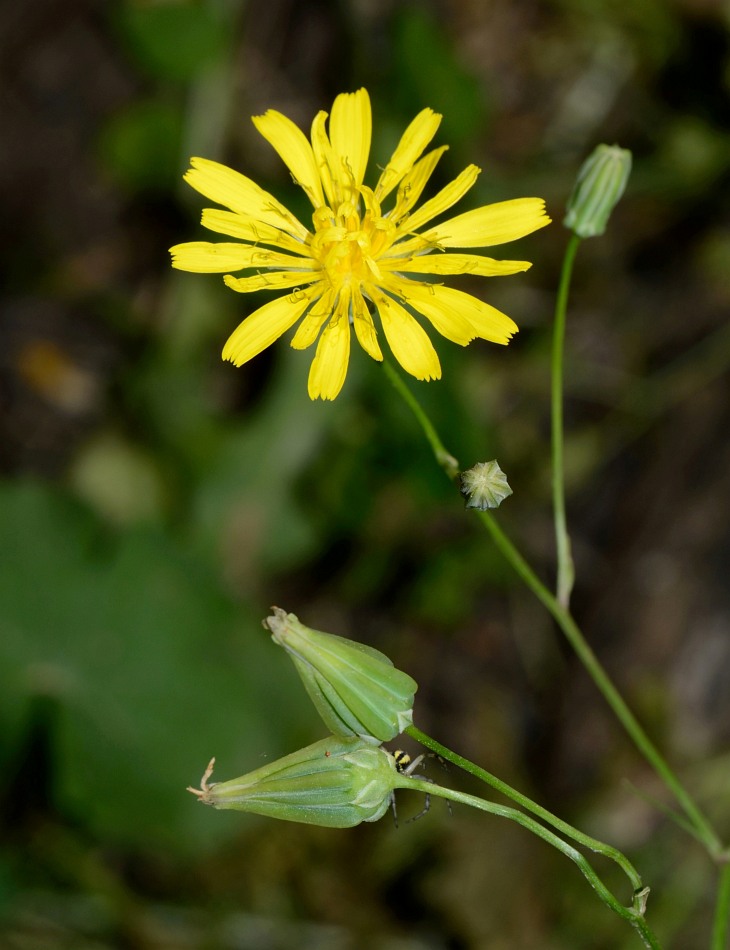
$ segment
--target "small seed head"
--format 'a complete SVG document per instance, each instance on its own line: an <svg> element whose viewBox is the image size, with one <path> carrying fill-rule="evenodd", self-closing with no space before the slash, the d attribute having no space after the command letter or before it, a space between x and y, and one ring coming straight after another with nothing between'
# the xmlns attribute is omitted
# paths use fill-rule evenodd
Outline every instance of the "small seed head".
<svg viewBox="0 0 730 950"><path fill-rule="evenodd" d="M495 459L491 461L478 463L460 475L461 491L466 498L466 507L481 510L485 510L497 508L505 498L512 494L512 490L508 484L506 476Z"/></svg>

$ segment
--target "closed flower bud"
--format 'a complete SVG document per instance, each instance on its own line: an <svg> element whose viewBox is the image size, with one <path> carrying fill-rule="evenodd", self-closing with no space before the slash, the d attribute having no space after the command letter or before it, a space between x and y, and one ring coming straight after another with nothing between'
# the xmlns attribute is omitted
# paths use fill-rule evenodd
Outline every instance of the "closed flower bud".
<svg viewBox="0 0 730 950"><path fill-rule="evenodd" d="M357 738L344 739L332 736L233 780L209 784L214 759L203 776L200 789L189 788L202 802L219 809L233 809L285 820L336 828L354 827L364 821L377 821L391 804L393 790L401 780L392 756L383 749L375 747Z"/></svg>
<svg viewBox="0 0 730 950"><path fill-rule="evenodd" d="M563 223L577 235L583 238L604 234L611 213L623 194L630 174L632 158L631 151L615 146L602 145L598 146L583 164L579 171L575 185L567 206L567 213Z"/></svg>
<svg viewBox="0 0 730 950"><path fill-rule="evenodd" d="M313 630L301 624L296 616L274 606L274 615L264 620L264 626L271 631L272 639L289 653L312 700L328 728L337 736L350 737L355 736L376 745L394 738L412 723L413 702L417 684L410 676L396 668L388 657L371 647L333 635Z"/></svg>
<svg viewBox="0 0 730 950"><path fill-rule="evenodd" d="M481 510L497 508L505 498L512 494L512 490L508 484L506 476L495 459L488 462L478 463L460 475L461 491L466 497L466 507Z"/></svg>

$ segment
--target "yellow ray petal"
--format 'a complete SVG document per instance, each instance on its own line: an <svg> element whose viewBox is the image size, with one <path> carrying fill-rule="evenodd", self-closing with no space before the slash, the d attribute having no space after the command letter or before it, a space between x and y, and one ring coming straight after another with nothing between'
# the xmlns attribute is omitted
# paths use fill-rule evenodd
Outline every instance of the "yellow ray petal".
<svg viewBox="0 0 730 950"><path fill-rule="evenodd" d="M201 221L202 225L212 231L241 239L255 244L263 243L306 256L311 256L311 250L308 244L273 226L262 222L248 216L229 211L208 208L203 210Z"/></svg>
<svg viewBox="0 0 730 950"><path fill-rule="evenodd" d="M551 219L546 215L544 199L534 198L520 198L497 203L478 208L441 223L422 236L427 240L432 241L442 247L479 247L490 246L515 240L549 224Z"/></svg>
<svg viewBox="0 0 730 950"><path fill-rule="evenodd" d="M219 163L195 157L191 159L191 167L183 177L194 188L206 197L239 213L250 216L262 222L284 230L304 240L308 234L307 230L284 205L245 176Z"/></svg>
<svg viewBox="0 0 730 950"><path fill-rule="evenodd" d="M367 354L377 361L383 361L383 356L377 338L377 332L372 317L365 301L358 287L354 287L352 295L352 310L353 324L358 341Z"/></svg>
<svg viewBox="0 0 730 950"><path fill-rule="evenodd" d="M436 293L439 288L415 281L393 279L384 284L385 289L398 296L400 300L406 303L429 320L441 335L459 345L465 346L477 336L477 332L467 318L456 308L443 306L438 299Z"/></svg>
<svg viewBox="0 0 730 950"><path fill-rule="evenodd" d="M169 249L172 256L172 266L177 269L200 273L225 273L232 270L254 267L285 267L314 269L319 266L312 261L310 266L300 258L270 250L259 246L236 243L189 242L177 245Z"/></svg>
<svg viewBox="0 0 730 950"><path fill-rule="evenodd" d="M420 380L441 378L441 369L438 357L427 334L414 318L397 302L370 284L366 290L376 304L388 343L396 359L406 371Z"/></svg>
<svg viewBox="0 0 730 950"><path fill-rule="evenodd" d="M415 281L415 289L412 283L404 293L409 302L413 298L413 306L420 311L426 299L430 308L438 308L445 315L455 311L473 327L473 336L501 344L507 344L514 333L518 332L518 327L512 319L502 312L467 293L441 285L431 285L428 291L424 292Z"/></svg>
<svg viewBox="0 0 730 950"><path fill-rule="evenodd" d="M396 258L381 259L379 263L383 269L405 273L415 273L427 275L451 275L470 274L478 276L504 276L526 271L532 266L531 262L504 260L497 260L479 255L444 252L436 252L407 258L402 261Z"/></svg>
<svg viewBox="0 0 730 950"><path fill-rule="evenodd" d="M381 224L385 219L382 219L382 210L380 204L376 199L373 190L367 186L363 185L358 189L366 211L370 218Z"/></svg>
<svg viewBox="0 0 730 950"><path fill-rule="evenodd" d="M225 344L222 354L223 359L228 360L239 366L257 355L270 345L291 327L299 318L311 302L311 296L304 294L291 294L284 297L279 297L266 304L247 317L233 332Z"/></svg>
<svg viewBox="0 0 730 950"><path fill-rule="evenodd" d="M325 327L319 341L314 359L311 366L308 381L308 392L311 399L334 400L339 393L345 380L349 361L350 339L349 321L346 312L340 314Z"/></svg>
<svg viewBox="0 0 730 950"><path fill-rule="evenodd" d="M311 144L299 127L287 117L275 110L269 110L262 115L252 117L252 121L261 135L272 145L289 169L294 179L303 189L315 208L325 204L321 181Z"/></svg>
<svg viewBox="0 0 730 950"><path fill-rule="evenodd" d="M381 174L375 190L376 198L381 201L402 179L406 175L433 137L440 123L442 117L427 107L415 117L404 132L390 160Z"/></svg>
<svg viewBox="0 0 730 950"><path fill-rule="evenodd" d="M319 298L301 322L290 344L293 349L306 349L315 341L324 323L333 316L336 297L336 291L330 289Z"/></svg>
<svg viewBox="0 0 730 950"><path fill-rule="evenodd" d="M323 186L324 191L328 204L333 207L340 203L341 197L336 192L333 178L336 178L336 160L325 127L328 114L321 110L314 118L311 128L311 140L316 164Z"/></svg>
<svg viewBox="0 0 730 950"><path fill-rule="evenodd" d="M249 277L237 278L229 274L224 276L224 282L231 289L237 292L246 293L261 290L279 290L308 285L320 280L321 275L320 271L308 273L287 271L276 271L254 275Z"/></svg>
<svg viewBox="0 0 730 950"><path fill-rule="evenodd" d="M366 171L370 150L372 127L372 118L369 94L362 88L356 92L337 95L333 105L329 126L332 149L337 157L339 174L354 178L355 189L361 185Z"/></svg>
<svg viewBox="0 0 730 950"><path fill-rule="evenodd" d="M416 163L399 184L395 206L390 216L391 220L397 223L414 205L418 200L424 188L431 176L442 154L447 150L449 146L443 146L428 153Z"/></svg>
<svg viewBox="0 0 730 950"><path fill-rule="evenodd" d="M407 220L403 222L403 229L409 232L415 231L428 221L447 210L460 200L473 186L481 170L476 165L469 165L459 175L432 198L411 214Z"/></svg>

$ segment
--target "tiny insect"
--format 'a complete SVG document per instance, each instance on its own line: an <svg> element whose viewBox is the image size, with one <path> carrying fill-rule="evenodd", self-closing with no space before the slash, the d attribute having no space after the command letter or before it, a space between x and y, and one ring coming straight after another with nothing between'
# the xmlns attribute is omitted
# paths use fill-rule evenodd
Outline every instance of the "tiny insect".
<svg viewBox="0 0 730 950"><path fill-rule="evenodd" d="M397 771L401 774L429 782L435 781L427 776L415 773L415 769L419 766L426 756L422 753L413 760L409 754L403 750L394 750L393 755ZM425 792L424 808L417 814L408 819L406 823L412 822L420 818L429 811L431 802L431 795ZM398 822L395 795L396 794L392 793L391 802L393 813L395 826L398 827Z"/></svg>

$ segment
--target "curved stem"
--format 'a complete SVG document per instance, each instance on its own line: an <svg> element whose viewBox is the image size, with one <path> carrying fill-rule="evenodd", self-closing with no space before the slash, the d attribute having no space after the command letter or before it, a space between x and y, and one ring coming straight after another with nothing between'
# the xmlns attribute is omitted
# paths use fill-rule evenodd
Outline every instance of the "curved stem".
<svg viewBox="0 0 730 950"><path fill-rule="evenodd" d="M490 512L476 511L499 550L532 592L545 606L563 632L597 687L641 753L652 766L688 817L694 831L694 835L705 847L714 860L727 860L727 853L711 825L647 735L625 702L586 640L582 632L567 608L563 606L543 583L499 525ZM424 410L393 368L386 362L386 370L397 391L403 396L421 425L439 463L451 481L454 477L452 463L459 464L445 448L442 441Z"/></svg>
<svg viewBox="0 0 730 950"><path fill-rule="evenodd" d="M722 859L724 852L723 846L710 824L637 720L598 659L569 611L559 603L557 599L540 580L489 512L477 512L499 549L522 579L549 611L571 645L584 667L638 749L655 770L683 810L691 823L694 835L704 845L714 860Z"/></svg>
<svg viewBox="0 0 730 950"><path fill-rule="evenodd" d="M598 876L584 856L578 850L532 818L513 808L496 804L487 800L451 789L446 788L424 780L406 776L399 776L395 787L415 789L429 795L435 795L479 809L493 815L511 820L521 825L554 847L575 863L599 897L607 906L633 926L642 938L645 947L659 949L659 944L643 916L643 912L647 896L646 889L634 894L634 907L627 908L618 901Z"/></svg>
<svg viewBox="0 0 730 950"><path fill-rule="evenodd" d="M575 841L596 853L600 853L620 866L627 876L634 892L642 890L644 886L639 874L628 859L618 850L583 833L490 773L444 746L414 726L405 729L408 735L443 758L488 784L499 792Z"/></svg>
<svg viewBox="0 0 730 950"><path fill-rule="evenodd" d="M385 371L394 387L398 392L415 415L434 453L437 462L452 481L459 475L459 463L446 449L431 421L415 397L408 388L400 375L385 358L383 364Z"/></svg>
<svg viewBox="0 0 730 950"><path fill-rule="evenodd" d="M574 581L574 569L565 511L563 411L563 358L568 294L573 265L581 238L572 233L565 252L556 300L551 359L551 415L552 493L557 555L557 597L560 605L567 608Z"/></svg>

